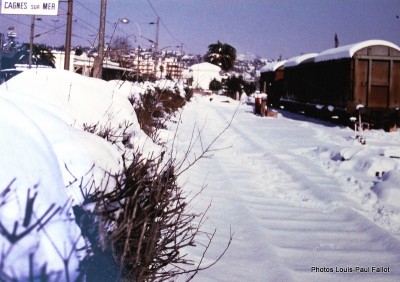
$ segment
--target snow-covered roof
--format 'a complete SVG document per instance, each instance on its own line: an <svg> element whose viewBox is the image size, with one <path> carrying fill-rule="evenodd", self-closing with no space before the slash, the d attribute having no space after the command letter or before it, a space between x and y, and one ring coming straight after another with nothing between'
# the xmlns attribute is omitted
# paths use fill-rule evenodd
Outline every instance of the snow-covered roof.
<svg viewBox="0 0 400 282"><path fill-rule="evenodd" d="M203 63L196 64L191 66L190 69L196 71L217 71L215 72L221 71L221 69L220 67L213 64L207 62L203 62Z"/></svg>
<svg viewBox="0 0 400 282"><path fill-rule="evenodd" d="M261 74L262 73L269 72L273 72L277 70L280 67L284 65L285 61L275 61L273 62L269 62L264 66L260 69Z"/></svg>
<svg viewBox="0 0 400 282"><path fill-rule="evenodd" d="M293 57L285 61L284 66L285 67L291 67L296 66L308 60L313 59L319 54L317 53L310 53L308 54L304 54L299 56Z"/></svg>
<svg viewBox="0 0 400 282"><path fill-rule="evenodd" d="M326 50L322 52L317 56L315 58L315 62L319 62L324 61L340 59L345 58L352 58L355 52L368 46L381 45L390 47L400 51L400 47L390 42L382 40L368 40L361 42L357 43L339 47Z"/></svg>

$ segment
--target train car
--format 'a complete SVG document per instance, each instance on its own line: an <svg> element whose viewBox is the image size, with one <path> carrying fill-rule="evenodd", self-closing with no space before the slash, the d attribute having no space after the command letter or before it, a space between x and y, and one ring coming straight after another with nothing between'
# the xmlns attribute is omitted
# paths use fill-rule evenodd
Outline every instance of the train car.
<svg viewBox="0 0 400 282"><path fill-rule="evenodd" d="M276 61L274 62L270 62L265 65L260 71L260 78L259 82L260 86L260 90L268 95L268 105L273 107L277 107L281 98L283 94L284 86L284 65L285 61Z"/></svg>
<svg viewBox="0 0 400 282"><path fill-rule="evenodd" d="M314 60L318 53L311 53L309 54L305 54L288 59L284 65L284 93L281 99L281 104L287 108L285 109L304 111L311 113L310 109L307 109L313 99L315 92L314 86L312 82L314 79Z"/></svg>
<svg viewBox="0 0 400 282"><path fill-rule="evenodd" d="M284 93L282 98L283 102L297 106L306 110L316 112L320 111L335 117L340 116L346 119L353 115L358 114L358 109L363 109L362 117L374 127L386 127L398 122L400 95L400 48L391 42L380 40L369 40L353 44L327 50L320 53L313 58L314 62L303 61L294 66L285 65L284 70L284 76L285 82Z"/></svg>

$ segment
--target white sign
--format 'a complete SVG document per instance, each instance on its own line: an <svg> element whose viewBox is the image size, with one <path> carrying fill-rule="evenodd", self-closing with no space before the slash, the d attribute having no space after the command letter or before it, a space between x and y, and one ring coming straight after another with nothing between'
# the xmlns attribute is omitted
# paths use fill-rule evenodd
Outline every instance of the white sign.
<svg viewBox="0 0 400 282"><path fill-rule="evenodd" d="M58 8L59 0L34 0L16 1L12 1L2 0L1 7L1 13L4 14L27 15L58 15Z"/></svg>

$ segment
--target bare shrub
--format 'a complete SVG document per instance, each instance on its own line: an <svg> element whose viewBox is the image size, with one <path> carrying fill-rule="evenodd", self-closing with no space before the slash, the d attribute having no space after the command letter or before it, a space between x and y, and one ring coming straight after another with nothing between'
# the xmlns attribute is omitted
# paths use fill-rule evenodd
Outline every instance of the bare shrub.
<svg viewBox="0 0 400 282"><path fill-rule="evenodd" d="M218 258L212 263L205 265L203 259L212 244L216 231L209 232L202 229L208 209L200 213L196 213L191 210L190 203L198 194L188 199L177 182L178 176L191 167L195 163L203 158L211 157L214 152L223 148L214 148L215 143L229 127L230 122L225 129L208 144L203 144L202 135L204 127L193 129L190 144L183 154L183 159L176 161L173 148L167 156L164 152L157 156L153 156L147 159L142 158L139 153L132 154L130 158L123 154L123 162L124 166L122 173L113 175L109 174L105 175L105 179L112 178L116 184L114 189L110 192L104 192L93 189L82 189L82 191L94 191L89 195L84 195L87 199L86 203L95 203L94 211L88 211L83 207L75 207L75 215L84 235L91 243L89 254L83 265L88 281L100 281L106 277L106 281L162 281L172 279L180 275L187 275L189 281L200 271L212 266L222 257L228 248L233 238L232 232L230 232L226 247ZM187 256L187 249L191 247L203 249L202 257L197 264ZM201 144L201 153L193 157L189 157L195 143Z"/></svg>
<svg viewBox="0 0 400 282"><path fill-rule="evenodd" d="M209 242L204 247L204 255L207 251L215 233L209 233L201 230L206 212L198 214L190 211L188 205L191 200L186 198L176 181L177 177L172 163L162 161L162 155L150 160L137 158L130 160L124 159L124 168L122 174L106 176L115 179L117 184L113 192L104 192L86 196L97 205L92 213L79 207L74 207L77 220L82 229L82 233L91 243L90 254L83 265L88 281L97 281L105 277L114 281L160 281L173 278L179 275L191 273L196 274L199 270L210 267L201 264L197 265L188 258L183 250L188 247L198 247L198 236L205 236ZM228 243L228 247L232 239L232 233Z"/></svg>
<svg viewBox="0 0 400 282"><path fill-rule="evenodd" d="M141 95L141 101L137 101L131 100L135 110L141 129L155 141L157 138L157 130L166 128L166 122L170 120L171 117L189 101L191 97L190 92L186 92L185 98L181 96L177 90L176 92L169 90L163 90L156 88L155 92L149 90L143 95ZM187 88L185 91L189 91Z"/></svg>
<svg viewBox="0 0 400 282"><path fill-rule="evenodd" d="M89 124L83 123L83 130L97 135L108 141L110 143L120 148L118 149L123 149L123 147L131 147L130 141L131 135L130 130L133 124L125 120L125 123L119 125L119 128L113 128L109 125L103 126L99 123L93 124ZM118 146L120 142L124 146Z"/></svg>

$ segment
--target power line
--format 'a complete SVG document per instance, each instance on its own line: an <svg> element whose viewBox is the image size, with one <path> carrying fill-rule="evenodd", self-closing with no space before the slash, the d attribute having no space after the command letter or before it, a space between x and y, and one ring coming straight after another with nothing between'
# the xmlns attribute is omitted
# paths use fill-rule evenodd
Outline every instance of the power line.
<svg viewBox="0 0 400 282"><path fill-rule="evenodd" d="M170 30L163 20L159 15L153 4L152 4L150 0L147 0L148 3L153 11L156 15L158 18L159 16L162 25L165 29L168 34L177 42L180 44L183 44L181 40L177 39L174 35ZM188 45L189 44L185 43L185 49L188 49ZM192 53L194 53L193 51Z"/></svg>
<svg viewBox="0 0 400 282"><path fill-rule="evenodd" d="M94 11L90 8L83 4L81 1L75 0L76 3L80 6L87 11L96 18L100 18L100 14ZM98 26L94 26L94 25L88 22L80 17L75 15L74 18L78 18L80 21L84 23L92 29L87 29L89 30L93 33L98 33ZM105 23L111 28L115 28L116 23L114 23L108 20L106 20ZM121 27L117 25L117 30L125 34L126 35L128 35L128 32L120 28ZM83 38L82 37L82 36L75 35L75 37Z"/></svg>
<svg viewBox="0 0 400 282"><path fill-rule="evenodd" d="M1 16L5 18L6 18L12 21L22 25L30 27L30 24L19 21L19 19L17 20L12 17L4 15Z"/></svg>
<svg viewBox="0 0 400 282"><path fill-rule="evenodd" d="M83 4L79 1L75 0L75 4L76 3L85 9L98 18L101 16L97 13L93 11L89 8Z"/></svg>
<svg viewBox="0 0 400 282"><path fill-rule="evenodd" d="M176 42L181 43L181 41L176 38L169 29L165 23L159 15L153 5L150 0L147 0L147 1L152 9L153 11L159 19L160 19L161 23L166 30L167 32Z"/></svg>

